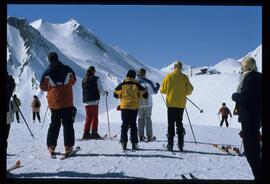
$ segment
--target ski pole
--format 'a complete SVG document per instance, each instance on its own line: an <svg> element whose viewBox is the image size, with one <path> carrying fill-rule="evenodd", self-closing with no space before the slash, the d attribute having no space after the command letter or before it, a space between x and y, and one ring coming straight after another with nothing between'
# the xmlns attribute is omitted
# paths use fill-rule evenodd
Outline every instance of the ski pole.
<svg viewBox="0 0 270 184"><path fill-rule="evenodd" d="M43 119L42 126L41 128L43 128L44 123L47 115L48 109L48 105Z"/></svg>
<svg viewBox="0 0 270 184"><path fill-rule="evenodd" d="M243 141L242 139L240 148L239 152L240 154L243 146Z"/></svg>
<svg viewBox="0 0 270 184"><path fill-rule="evenodd" d="M110 130L109 118L108 107L107 96L108 96L107 94L105 100L106 98L106 103L107 117L108 125L109 137L111 137Z"/></svg>
<svg viewBox="0 0 270 184"><path fill-rule="evenodd" d="M185 107L185 110L189 123L193 136L196 146L197 144L197 143L194 133L190 120L188 113Z"/></svg>
<svg viewBox="0 0 270 184"><path fill-rule="evenodd" d="M194 106L200 110L200 113L203 113L203 110L201 109L194 103L187 97L186 97Z"/></svg>
<svg viewBox="0 0 270 184"><path fill-rule="evenodd" d="M28 125L20 109L15 100L13 94L12 96L14 101L16 106L17 106L18 109L27 127L30 133L33 138L34 139L35 139L33 134Z"/></svg>
<svg viewBox="0 0 270 184"><path fill-rule="evenodd" d="M162 97L163 101L167 107L167 105L166 102L162 94L163 93L160 93Z"/></svg>

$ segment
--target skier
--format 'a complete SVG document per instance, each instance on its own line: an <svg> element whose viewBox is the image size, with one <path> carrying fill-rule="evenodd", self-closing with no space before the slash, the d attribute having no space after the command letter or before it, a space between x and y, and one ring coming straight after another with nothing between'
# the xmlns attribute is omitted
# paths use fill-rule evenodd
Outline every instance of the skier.
<svg viewBox="0 0 270 184"><path fill-rule="evenodd" d="M19 99L16 95L15 93L13 96L14 97L11 101L12 108L14 112L16 115L17 124L18 123L20 123L19 116L19 106L21 105L21 101Z"/></svg>
<svg viewBox="0 0 270 184"><path fill-rule="evenodd" d="M33 97L33 100L31 104L32 110L33 114L32 112L33 118L33 123L35 123L35 119L37 115L37 118L40 124L41 120L39 112L40 114L40 110L41 104L37 96L35 94Z"/></svg>
<svg viewBox="0 0 270 184"><path fill-rule="evenodd" d="M132 149L134 150L138 149L138 141L137 128L136 121L140 100L140 98L148 98L148 92L135 80L136 74L137 73L133 70L129 70L127 73L126 78L123 82L116 87L114 91L114 97L116 98L120 98L120 106L122 122L121 129L121 136L120 143L122 144L123 150L126 150L127 146L128 137L127 136L128 129L131 128L131 137Z"/></svg>
<svg viewBox="0 0 270 184"><path fill-rule="evenodd" d="M100 139L101 137L98 133L98 108L100 97L100 93L103 95L107 95L108 97L108 92L103 89L101 85L99 77L95 76L96 71L94 66L90 66L87 70L87 72L83 80L82 81L83 101L83 102L85 106L86 114L86 118L84 126L84 131L82 139ZM90 126L92 130L92 134L90 134Z"/></svg>
<svg viewBox="0 0 270 184"><path fill-rule="evenodd" d="M218 115L221 114L222 118L221 122L220 123L220 127L222 126L224 121L225 121L226 125L227 128L229 126L228 119L227 121L228 117L229 114L231 118L232 116L232 115L229 109L226 105L226 103L222 103L222 106L219 110Z"/></svg>
<svg viewBox="0 0 270 184"><path fill-rule="evenodd" d="M247 160L251 167L255 180L262 179L261 150L260 139L259 141L262 116L262 74L258 72L255 59L251 57L246 57L241 61L242 69L241 80L237 89L236 93L232 94L232 100L235 101L239 111L238 121L241 123L241 129L243 141L244 150Z"/></svg>
<svg viewBox="0 0 270 184"><path fill-rule="evenodd" d="M148 142L149 141L153 141L153 135L152 126L151 115L153 103L152 101L152 97L150 96L147 97L149 98L145 99L141 99L140 102L140 106L138 112L138 132L140 140L140 141L144 141L145 140L144 131L145 126L146 128L146 133ZM141 68L138 72L137 77L138 75L137 81L145 88L149 95L155 94L157 94L160 86L157 82L155 87L153 83L151 80L150 80L146 78L146 70L143 68Z"/></svg>
<svg viewBox="0 0 270 184"><path fill-rule="evenodd" d="M167 136L168 140L167 149L171 151L173 148L175 132L175 127L174 123L176 122L176 129L178 136L178 147L180 151L183 151L184 141L184 135L185 133L182 122L184 109L186 105L186 96L191 94L193 90L193 87L190 82L188 78L185 74L182 73L182 64L180 61L176 61L174 65L174 71L165 77L161 86L160 92L164 94L166 94L166 99L168 119L168 123Z"/></svg>
<svg viewBox="0 0 270 184"><path fill-rule="evenodd" d="M74 120L75 109L73 105L73 96L72 87L76 81L76 77L74 72L69 66L65 65L59 61L57 53L51 51L48 55L49 66L44 72L41 79L40 83L40 87L42 91L47 91L47 95L48 105L51 111L51 122L48 130L47 139L47 145L48 149L51 154L55 153L55 148L57 145L57 140L62 121L63 127L64 137L65 155L67 156L72 152L75 141L73 124Z"/></svg>
<svg viewBox="0 0 270 184"><path fill-rule="evenodd" d="M6 106L6 117L7 115L6 124L6 143L5 148L7 149L8 144L8 140L10 128L10 124L14 121L14 116L13 111L11 105L11 101L12 93L14 92L15 88L16 85L14 80L12 76L7 73L6 72L7 80L6 87L7 91Z"/></svg>

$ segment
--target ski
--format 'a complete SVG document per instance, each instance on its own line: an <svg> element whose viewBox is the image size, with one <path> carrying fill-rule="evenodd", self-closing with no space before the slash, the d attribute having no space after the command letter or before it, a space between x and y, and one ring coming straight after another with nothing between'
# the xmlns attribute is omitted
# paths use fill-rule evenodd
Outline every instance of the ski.
<svg viewBox="0 0 270 184"><path fill-rule="evenodd" d="M18 168L22 167L21 164L20 160L17 160L15 164L8 168L7 171L9 172Z"/></svg>
<svg viewBox="0 0 270 184"><path fill-rule="evenodd" d="M192 179L196 180L200 179L196 177L191 173L189 173L189 175Z"/></svg>
<svg viewBox="0 0 270 184"><path fill-rule="evenodd" d="M162 145L165 150L170 152L174 155L175 155L177 154L173 151L175 150L168 150L165 144Z"/></svg>
<svg viewBox="0 0 270 184"><path fill-rule="evenodd" d="M183 174L181 174L182 179L185 180L190 180Z"/></svg>
<svg viewBox="0 0 270 184"><path fill-rule="evenodd" d="M72 152L67 155L62 156L60 159L60 160L64 160L75 155L80 149L81 151L81 149L78 145Z"/></svg>
<svg viewBox="0 0 270 184"><path fill-rule="evenodd" d="M106 134L100 138L96 139L92 138L81 138L76 140L83 141L96 140L106 140L112 138L116 138L117 136L117 134L113 135L112 137L108 137L108 135Z"/></svg>
<svg viewBox="0 0 270 184"><path fill-rule="evenodd" d="M147 143L156 141L156 137L154 135L152 139L152 140L145 139L141 142L146 142Z"/></svg>
<svg viewBox="0 0 270 184"><path fill-rule="evenodd" d="M213 146L221 151L226 153L230 155L235 155L233 156L240 155L235 151L233 151L238 149L235 148L234 150L234 147L228 146L221 145L223 146L217 144L213 144Z"/></svg>

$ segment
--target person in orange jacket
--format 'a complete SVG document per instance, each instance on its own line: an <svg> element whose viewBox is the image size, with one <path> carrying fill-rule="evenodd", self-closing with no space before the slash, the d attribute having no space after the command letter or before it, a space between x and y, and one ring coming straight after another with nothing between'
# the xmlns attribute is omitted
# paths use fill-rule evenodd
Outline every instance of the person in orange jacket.
<svg viewBox="0 0 270 184"><path fill-rule="evenodd" d="M226 126L227 127L229 126L228 119L227 121L228 117L229 114L231 118L232 116L232 115L229 109L226 105L226 103L222 103L222 106L219 110L218 115L221 114L222 118L220 124L220 128L223 124L225 120Z"/></svg>
<svg viewBox="0 0 270 184"><path fill-rule="evenodd" d="M55 153L55 148L57 145L57 141L61 125L62 122L63 126L64 136L65 156L72 152L75 141L74 129L73 126L76 110L73 104L73 94L72 87L76 81L76 77L75 73L69 66L65 65L59 61L57 53L51 51L48 55L49 66L44 72L41 79L40 84L40 89L43 91L47 91L48 106L51 111L51 122L48 130L47 139L47 145L48 149L51 154Z"/></svg>

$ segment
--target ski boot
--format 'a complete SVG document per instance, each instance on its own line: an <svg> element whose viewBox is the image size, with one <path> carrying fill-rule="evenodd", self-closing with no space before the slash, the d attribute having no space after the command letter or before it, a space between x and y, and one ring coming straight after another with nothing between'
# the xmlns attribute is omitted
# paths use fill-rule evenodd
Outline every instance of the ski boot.
<svg viewBox="0 0 270 184"><path fill-rule="evenodd" d="M132 150L138 150L139 148L137 143L132 143Z"/></svg>
<svg viewBox="0 0 270 184"><path fill-rule="evenodd" d="M168 137L168 141L167 148L168 151L173 151L173 138Z"/></svg>
<svg viewBox="0 0 270 184"><path fill-rule="evenodd" d="M51 155L55 154L55 146L48 146L48 151L49 151Z"/></svg>
<svg viewBox="0 0 270 184"><path fill-rule="evenodd" d="M128 149L127 148L127 144L128 143L125 142L121 143L123 151L124 150Z"/></svg>
<svg viewBox="0 0 270 184"><path fill-rule="evenodd" d="M65 146L65 151L64 155L67 156L73 151L73 147L71 146L67 146L66 148Z"/></svg>
<svg viewBox="0 0 270 184"><path fill-rule="evenodd" d="M97 133L92 133L92 139L101 139L101 136Z"/></svg>
<svg viewBox="0 0 270 184"><path fill-rule="evenodd" d="M139 136L139 140L142 142L145 141L145 137L143 136Z"/></svg>
<svg viewBox="0 0 270 184"><path fill-rule="evenodd" d="M156 137L155 136L151 137L153 136L148 136L148 142L155 141L156 139Z"/></svg>
<svg viewBox="0 0 270 184"><path fill-rule="evenodd" d="M90 135L91 136L89 132L84 132L82 138L83 139L90 139Z"/></svg>

